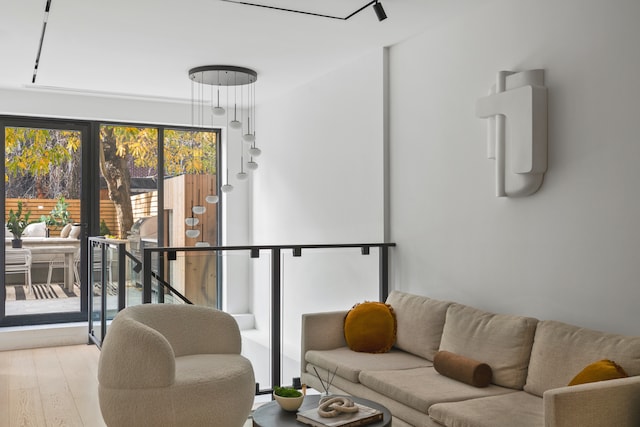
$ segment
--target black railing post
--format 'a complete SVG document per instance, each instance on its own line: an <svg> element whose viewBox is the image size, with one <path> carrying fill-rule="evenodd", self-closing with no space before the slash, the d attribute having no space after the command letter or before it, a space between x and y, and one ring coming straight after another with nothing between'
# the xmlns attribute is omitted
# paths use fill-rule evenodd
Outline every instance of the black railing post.
<svg viewBox="0 0 640 427"><path fill-rule="evenodd" d="M381 302L386 301L389 291L389 258L388 253L389 249L388 246L380 246L379 251L379 297Z"/></svg>
<svg viewBox="0 0 640 427"><path fill-rule="evenodd" d="M151 296L152 294L151 289L151 285L152 271L151 264L152 252L145 248L143 251L143 301L144 304L151 303Z"/></svg>
<svg viewBox="0 0 640 427"><path fill-rule="evenodd" d="M106 271L105 267L106 263L106 247L104 243L99 245L100 249L101 269L100 275L101 284L101 341L103 341L107 333L107 303L108 287L105 287L106 279Z"/></svg>
<svg viewBox="0 0 640 427"><path fill-rule="evenodd" d="M125 284L126 278L126 244L120 242L117 247L118 247L118 311L119 311L125 308L126 301L125 294L126 288Z"/></svg>
<svg viewBox="0 0 640 427"><path fill-rule="evenodd" d="M281 249L277 248L273 248L271 252L272 260L272 273L271 277L272 299L272 329L271 333L272 367L272 388L281 385L281 296Z"/></svg>

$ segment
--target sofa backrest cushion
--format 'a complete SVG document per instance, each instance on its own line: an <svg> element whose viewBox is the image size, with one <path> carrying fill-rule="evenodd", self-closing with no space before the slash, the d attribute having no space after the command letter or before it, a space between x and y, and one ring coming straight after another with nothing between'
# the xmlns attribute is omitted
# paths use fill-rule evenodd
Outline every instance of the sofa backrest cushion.
<svg viewBox="0 0 640 427"><path fill-rule="evenodd" d="M526 384L523 390L541 397L545 391L550 389L567 386L572 379L588 365L599 360L608 359L620 365L629 376L640 375L640 337L626 336L611 334L583 328L556 321L548 320L539 323L535 336Z"/></svg>
<svg viewBox="0 0 640 427"><path fill-rule="evenodd" d="M389 295L386 301L394 310L397 322L397 330L395 347L402 350L427 359L433 361L435 355L439 348L447 309L452 302L441 301L422 296L415 295L394 290Z"/></svg>
<svg viewBox="0 0 640 427"><path fill-rule="evenodd" d="M46 237L47 227L46 222L36 222L30 224L24 229L23 236L28 237Z"/></svg>
<svg viewBox="0 0 640 427"><path fill-rule="evenodd" d="M493 374L493 383L500 386L516 389L522 389L525 383L530 354L537 323L537 319L528 317L490 313L460 304L455 303L450 305L447 311L440 349L482 361L490 366Z"/></svg>

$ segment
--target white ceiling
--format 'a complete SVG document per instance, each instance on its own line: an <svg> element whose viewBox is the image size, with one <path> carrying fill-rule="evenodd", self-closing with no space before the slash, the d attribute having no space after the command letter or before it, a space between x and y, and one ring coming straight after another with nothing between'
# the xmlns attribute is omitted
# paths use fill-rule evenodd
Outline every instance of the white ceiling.
<svg viewBox="0 0 640 427"><path fill-rule="evenodd" d="M375 48L389 46L439 23L473 4L483 3L477 0L381 0L389 19L378 21L371 6L347 20L331 19L213 0L52 0L35 86L31 82L43 24L46 0L0 0L0 53L3 60L0 69L0 87L39 87L66 90L188 99L191 92L187 71L196 66L216 64L250 67L258 72L257 98L267 98L280 91L286 91L340 66ZM365 5L368 0L255 0L254 3L344 17Z"/></svg>

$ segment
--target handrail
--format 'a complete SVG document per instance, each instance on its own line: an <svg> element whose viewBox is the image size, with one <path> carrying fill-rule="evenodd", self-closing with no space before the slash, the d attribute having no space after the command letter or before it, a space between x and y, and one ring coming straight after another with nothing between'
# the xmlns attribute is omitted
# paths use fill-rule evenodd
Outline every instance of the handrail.
<svg viewBox="0 0 640 427"><path fill-rule="evenodd" d="M153 252L182 251L213 251L230 250L273 249L312 249L335 248L343 248L390 247L395 247L397 243L350 243L348 244L296 244L274 245L244 245L222 246L201 246L179 247L145 247L144 250L148 250Z"/></svg>
<svg viewBox="0 0 640 427"><path fill-rule="evenodd" d="M144 247L143 252L143 303L151 303L151 285L152 273L151 268L144 268L152 265L152 253L167 253L168 259L173 260L177 259L177 252L198 252L243 251L250 250L252 258L258 258L261 250L269 250L271 254L271 302L272 312L271 333L272 387L280 386L282 369L281 362L281 298L282 280L280 258L282 250L291 249L294 257L302 256L302 249L361 248L362 255L369 255L370 249L375 247L379 248L379 301L385 301L389 292L389 255L388 251L390 247L395 247L396 243L358 243L356 244L307 244L273 245L215 246L185 247ZM270 389L261 391L256 387L256 394L270 393Z"/></svg>
<svg viewBox="0 0 640 427"><path fill-rule="evenodd" d="M166 253L168 261L177 260L177 252L213 252L236 251L250 251L251 258L259 258L262 250L270 250L271 258L271 305L272 309L271 330L271 382L273 387L281 385L282 362L281 345L281 333L282 321L281 316L282 276L281 255L283 250L291 250L294 257L301 257L304 250L348 248L360 248L362 255L370 255L370 248L379 248L379 301L385 301L389 292L389 248L396 247L396 243L368 243L261 245L177 247L142 247L142 262L126 250L125 241L117 241L101 238L89 237L89 245L100 245L103 269L102 274L103 284L105 280L106 246L116 244L118 247L118 290L119 298L118 311L125 307L123 282L125 275L125 258L130 258L135 265L133 269L138 273L142 272L142 284L143 288L142 303L152 303L152 279L156 279L160 285L170 290L174 295L191 305L189 300L164 280L160 273L152 270L152 254L157 253ZM101 338L106 334L106 292L102 292L102 301ZM270 393L272 389L260 390L256 385L256 394ZM92 328L92 308L90 308L90 337Z"/></svg>

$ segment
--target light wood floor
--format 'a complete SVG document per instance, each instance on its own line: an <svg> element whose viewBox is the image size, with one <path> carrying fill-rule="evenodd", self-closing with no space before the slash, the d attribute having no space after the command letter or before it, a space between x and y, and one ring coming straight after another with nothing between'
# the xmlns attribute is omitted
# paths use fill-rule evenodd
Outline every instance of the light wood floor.
<svg viewBox="0 0 640 427"><path fill-rule="evenodd" d="M93 345L75 345L70 346L8 351L0 351L0 427L70 427L74 426L85 427L101 427L105 425L100 412L98 400L98 392L97 369L100 351ZM249 427L253 424L249 419L243 427Z"/></svg>
<svg viewBox="0 0 640 427"><path fill-rule="evenodd" d="M100 427L105 425L100 412L98 400L97 366L100 352L94 345L77 345L71 346L10 351L0 352L0 427L55 426L82 426Z"/></svg>

